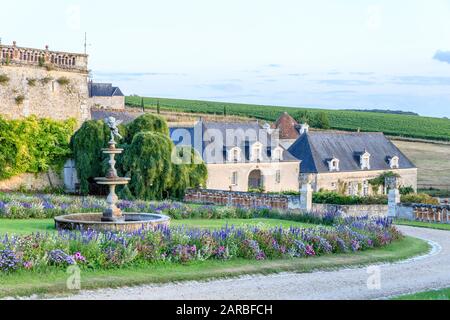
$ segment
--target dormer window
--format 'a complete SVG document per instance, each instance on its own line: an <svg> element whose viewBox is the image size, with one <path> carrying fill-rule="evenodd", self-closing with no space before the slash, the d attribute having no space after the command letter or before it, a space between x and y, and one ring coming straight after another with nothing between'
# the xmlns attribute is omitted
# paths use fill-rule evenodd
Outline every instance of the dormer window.
<svg viewBox="0 0 450 320"><path fill-rule="evenodd" d="M389 164L391 169L398 169L399 167L399 157L397 156L395 156L389 159Z"/></svg>
<svg viewBox="0 0 450 320"><path fill-rule="evenodd" d="M276 147L273 152L272 156L272 160L283 160L283 149L280 147Z"/></svg>
<svg viewBox="0 0 450 320"><path fill-rule="evenodd" d="M360 162L361 170L370 170L370 159L371 155L366 150L360 157Z"/></svg>
<svg viewBox="0 0 450 320"><path fill-rule="evenodd" d="M236 147L235 147L231 149L229 153L228 160L230 162L237 162L241 161L241 152L240 148Z"/></svg>
<svg viewBox="0 0 450 320"><path fill-rule="evenodd" d="M262 144L259 142L255 142L252 147L251 158L252 161L258 161L262 160Z"/></svg>
<svg viewBox="0 0 450 320"><path fill-rule="evenodd" d="M332 159L328 161L329 171L332 172L338 171L340 170L339 166L340 162L340 160L334 157Z"/></svg>

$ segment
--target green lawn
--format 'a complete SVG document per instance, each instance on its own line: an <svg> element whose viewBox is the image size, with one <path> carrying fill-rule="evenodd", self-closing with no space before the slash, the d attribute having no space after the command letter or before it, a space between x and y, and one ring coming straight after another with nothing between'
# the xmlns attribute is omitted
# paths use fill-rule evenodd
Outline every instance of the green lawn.
<svg viewBox="0 0 450 320"><path fill-rule="evenodd" d="M285 220L275 219L256 218L254 219L193 219L171 220L171 226L177 226L184 225L188 227L213 228L220 228L228 224L230 226L258 225L270 227L281 226L288 229L290 226L301 227L314 227L318 225ZM5 233L12 234L29 234L35 232L55 232L53 219L28 219L24 220L0 219L0 235Z"/></svg>
<svg viewBox="0 0 450 320"><path fill-rule="evenodd" d="M189 280L197 280L235 276L246 274L265 274L290 271L291 272L309 272L319 269L331 269L350 266L371 264L378 262L390 262L404 259L423 254L429 251L429 245L423 240L408 237L380 249L376 249L350 254L334 254L317 257L280 260L253 261L238 259L227 261L219 261L213 260L192 262L186 265L161 263L107 270L87 270L81 272L81 289L92 289L106 287L115 287ZM21 271L0 277L0 297L29 295L34 294L47 294L70 293L66 287L66 283L68 276L64 269L45 273Z"/></svg>
<svg viewBox="0 0 450 320"><path fill-rule="evenodd" d="M393 300L450 300L450 288L446 288L446 289L427 291L413 294L400 296L393 298Z"/></svg>
<svg viewBox="0 0 450 320"><path fill-rule="evenodd" d="M408 220L395 220L395 224L400 225L404 225L418 227L429 228L443 230L450 230L450 224L433 223L429 222L414 221Z"/></svg>

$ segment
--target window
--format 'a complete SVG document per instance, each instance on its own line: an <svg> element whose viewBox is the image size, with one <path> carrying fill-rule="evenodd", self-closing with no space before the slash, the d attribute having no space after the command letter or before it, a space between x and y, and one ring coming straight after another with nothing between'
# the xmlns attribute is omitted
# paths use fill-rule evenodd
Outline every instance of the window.
<svg viewBox="0 0 450 320"><path fill-rule="evenodd" d="M252 151L251 160L253 161L257 161L262 160L262 144L258 142L255 142L252 147Z"/></svg>
<svg viewBox="0 0 450 320"><path fill-rule="evenodd" d="M391 169L398 169L399 167L399 157L395 156L391 158L390 157L389 164Z"/></svg>
<svg viewBox="0 0 450 320"><path fill-rule="evenodd" d="M277 184L279 184L281 181L281 170L276 170L276 174L275 179Z"/></svg>
<svg viewBox="0 0 450 320"><path fill-rule="evenodd" d="M238 173L237 171L233 171L232 173L231 180L231 184L233 185L237 185L238 183Z"/></svg>
<svg viewBox="0 0 450 320"><path fill-rule="evenodd" d="M348 195L354 196L358 194L358 184L353 182L349 182L348 187Z"/></svg>
<svg viewBox="0 0 450 320"><path fill-rule="evenodd" d="M241 152L240 148L236 147L235 147L230 150L228 158L228 161L233 162L237 162L241 160Z"/></svg>
<svg viewBox="0 0 450 320"><path fill-rule="evenodd" d="M368 196L369 194L369 185L368 181L364 181L363 184L363 196Z"/></svg>
<svg viewBox="0 0 450 320"><path fill-rule="evenodd" d="M280 147L276 147L273 152L272 159L275 160L283 160L283 149Z"/></svg>
<svg viewBox="0 0 450 320"><path fill-rule="evenodd" d="M370 170L370 159L371 155L366 150L360 157L360 165L362 170Z"/></svg>
<svg viewBox="0 0 450 320"><path fill-rule="evenodd" d="M335 158L334 158L329 161L328 160L329 170L330 172L337 171L341 170L340 169L339 166L340 162L339 159Z"/></svg>

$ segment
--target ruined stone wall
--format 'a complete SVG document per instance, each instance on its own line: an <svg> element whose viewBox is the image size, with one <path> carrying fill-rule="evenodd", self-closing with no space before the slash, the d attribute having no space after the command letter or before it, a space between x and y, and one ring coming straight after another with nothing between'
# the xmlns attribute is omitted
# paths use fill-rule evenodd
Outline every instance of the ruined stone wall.
<svg viewBox="0 0 450 320"><path fill-rule="evenodd" d="M60 187L64 186L64 182L61 175L58 174L51 170L48 171L48 172L36 174L28 173L21 174L10 178L5 180L0 180L0 191L32 190L36 191L41 190L48 188L53 188Z"/></svg>
<svg viewBox="0 0 450 320"><path fill-rule="evenodd" d="M90 118L88 98L87 73L75 70L67 70L61 69L49 70L45 67L33 65L20 64L22 65L4 65L0 66L0 76L3 76L3 80L0 84L0 115L9 119L15 119L35 115L39 117L45 117L52 118L56 120L64 120L70 118L74 118L78 121L79 125L84 121Z"/></svg>

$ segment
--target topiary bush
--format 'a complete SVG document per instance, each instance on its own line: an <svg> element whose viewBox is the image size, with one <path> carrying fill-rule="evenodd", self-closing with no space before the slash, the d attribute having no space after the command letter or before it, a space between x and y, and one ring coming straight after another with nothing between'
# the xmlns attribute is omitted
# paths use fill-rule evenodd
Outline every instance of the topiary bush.
<svg viewBox="0 0 450 320"><path fill-rule="evenodd" d="M22 173L34 173L45 172L51 167L57 169L61 169L66 159L71 153L69 145L70 137L73 133L76 121L72 119L65 121L57 121L49 119L38 119L33 116L25 119L17 120L5 120L0 115L0 180L9 178Z"/></svg>

